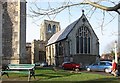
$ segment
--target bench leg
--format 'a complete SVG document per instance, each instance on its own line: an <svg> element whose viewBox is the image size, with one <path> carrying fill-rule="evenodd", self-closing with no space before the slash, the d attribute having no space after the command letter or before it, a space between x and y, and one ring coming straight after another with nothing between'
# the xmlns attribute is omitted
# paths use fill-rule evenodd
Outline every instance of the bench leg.
<svg viewBox="0 0 120 83"><path fill-rule="evenodd" d="M33 75L35 80L35 77L34 72L29 71L28 80L29 82L31 78Z"/></svg>
<svg viewBox="0 0 120 83"><path fill-rule="evenodd" d="M34 74L34 78L35 80L35 76Z"/></svg>
<svg viewBox="0 0 120 83"><path fill-rule="evenodd" d="M29 82L32 76L33 76L35 80L35 71L33 70L29 70L28 80Z"/></svg>
<svg viewBox="0 0 120 83"><path fill-rule="evenodd" d="M30 78L33 76L35 80L35 71L33 69L30 73Z"/></svg>
<svg viewBox="0 0 120 83"><path fill-rule="evenodd" d="M8 73L4 72L2 72L2 76L6 74L8 78L9 78L9 77Z"/></svg>
<svg viewBox="0 0 120 83"><path fill-rule="evenodd" d="M30 72L29 70L28 81L30 81Z"/></svg>
<svg viewBox="0 0 120 83"><path fill-rule="evenodd" d="M32 74L31 73L30 78L33 76L35 80L35 76L36 75Z"/></svg>

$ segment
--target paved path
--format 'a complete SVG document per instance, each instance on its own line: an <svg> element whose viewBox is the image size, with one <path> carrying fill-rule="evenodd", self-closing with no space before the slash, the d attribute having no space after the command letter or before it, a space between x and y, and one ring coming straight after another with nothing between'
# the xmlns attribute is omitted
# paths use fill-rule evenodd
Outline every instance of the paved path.
<svg viewBox="0 0 120 83"><path fill-rule="evenodd" d="M85 71L81 71L81 72L85 72L89 73L100 74L102 75L113 76L109 73L108 73L96 71L89 72L84 70Z"/></svg>

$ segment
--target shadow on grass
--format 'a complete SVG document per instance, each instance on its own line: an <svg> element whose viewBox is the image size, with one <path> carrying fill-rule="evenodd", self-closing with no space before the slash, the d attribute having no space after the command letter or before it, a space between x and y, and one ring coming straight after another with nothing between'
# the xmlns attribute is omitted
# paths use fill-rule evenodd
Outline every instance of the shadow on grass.
<svg viewBox="0 0 120 83"><path fill-rule="evenodd" d="M77 82L73 81L75 82L69 82L72 83L95 83L93 82L98 83L120 83L119 79L120 81L120 78L99 78L101 79L97 79L85 81L75 81Z"/></svg>
<svg viewBox="0 0 120 83"><path fill-rule="evenodd" d="M49 73L45 74L37 74L34 76L46 77L48 79L59 77L63 77L62 76L56 75L51 75L52 73L51 74Z"/></svg>
<svg viewBox="0 0 120 83"><path fill-rule="evenodd" d="M41 74L36 74L35 77L38 78L39 76L40 79L38 81L46 79L46 80L56 78L63 77L67 77L68 76L75 75L73 73L69 73L61 72L62 73L55 72L49 73L51 72L47 73Z"/></svg>
<svg viewBox="0 0 120 83"><path fill-rule="evenodd" d="M65 81L70 79L67 79L63 81L59 80L61 81L48 81L55 78L56 79L57 78L68 77L73 75L76 73L70 73L70 71L63 70L53 71L52 67L51 69L45 68L40 68L36 70L35 78L36 78L34 81L33 77L29 83L67 83L65 82L69 83L67 82L72 83L95 83L93 82L98 83L120 83L120 77L110 77L106 78L108 77L95 79L83 81ZM5 81L1 83L27 83L27 81L16 81L18 82L14 81L11 81L7 82L9 81ZM25 80L26 78L23 77L28 77L26 76L28 75L21 75L23 76L19 76L24 78ZM19 80L20 78L17 79ZM82 78L77 78L80 79ZM80 74L79 72L78 74Z"/></svg>
<svg viewBox="0 0 120 83"><path fill-rule="evenodd" d="M1 83L67 83L65 82L70 83L120 83L120 77L115 77L111 78L103 78L91 80L83 81L65 81L67 80L63 81L47 81L37 80L28 82L26 81L4 81ZM53 78L60 77L62 76L52 76L41 74L37 75L35 76L39 76L39 75L42 76L47 76L50 78L48 79ZM46 80L47 80L47 79L46 78Z"/></svg>
<svg viewBox="0 0 120 83"><path fill-rule="evenodd" d="M98 79L85 81L35 81L31 83L67 83L65 82L70 83L120 83L119 79L120 81L120 78L101 78L103 79Z"/></svg>

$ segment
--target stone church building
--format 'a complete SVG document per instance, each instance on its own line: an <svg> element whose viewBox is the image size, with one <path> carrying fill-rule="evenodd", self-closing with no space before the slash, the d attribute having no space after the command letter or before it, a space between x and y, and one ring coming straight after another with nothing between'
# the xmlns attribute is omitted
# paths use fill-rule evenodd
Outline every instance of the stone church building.
<svg viewBox="0 0 120 83"><path fill-rule="evenodd" d="M31 60L29 60L29 63L46 62L46 46L48 41L52 36L54 34L58 32L59 30L60 32L60 23L56 21L47 20L43 20L43 21L40 26L40 40L34 40L31 44L31 46L27 46L27 53L28 55L26 56L29 56Z"/></svg>
<svg viewBox="0 0 120 83"><path fill-rule="evenodd" d="M12 0L8 1L5 0L5 2L1 1L0 2L0 23L1 21L0 30L0 56L2 56L2 61L3 65L5 62L5 64L14 63L14 64L27 63L26 60L27 56L26 55L26 1L24 0L20 1L22 0L15 0L17 1Z"/></svg>
<svg viewBox="0 0 120 83"><path fill-rule="evenodd" d="M54 65L59 66L64 62L73 62L80 63L84 66L92 63L98 60L99 60L99 40L97 36L92 28L92 27L84 14L84 11L81 12L83 12L81 17L66 27L65 29L58 32L51 37L48 41L46 48L46 61L47 61L49 65Z"/></svg>

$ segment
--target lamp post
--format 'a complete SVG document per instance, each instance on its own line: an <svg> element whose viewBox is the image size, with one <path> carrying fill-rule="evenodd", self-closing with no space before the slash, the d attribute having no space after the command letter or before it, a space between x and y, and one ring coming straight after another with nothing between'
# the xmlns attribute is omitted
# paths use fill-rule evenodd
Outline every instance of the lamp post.
<svg viewBox="0 0 120 83"><path fill-rule="evenodd" d="M117 51L117 41L115 41L115 62L118 63Z"/></svg>

